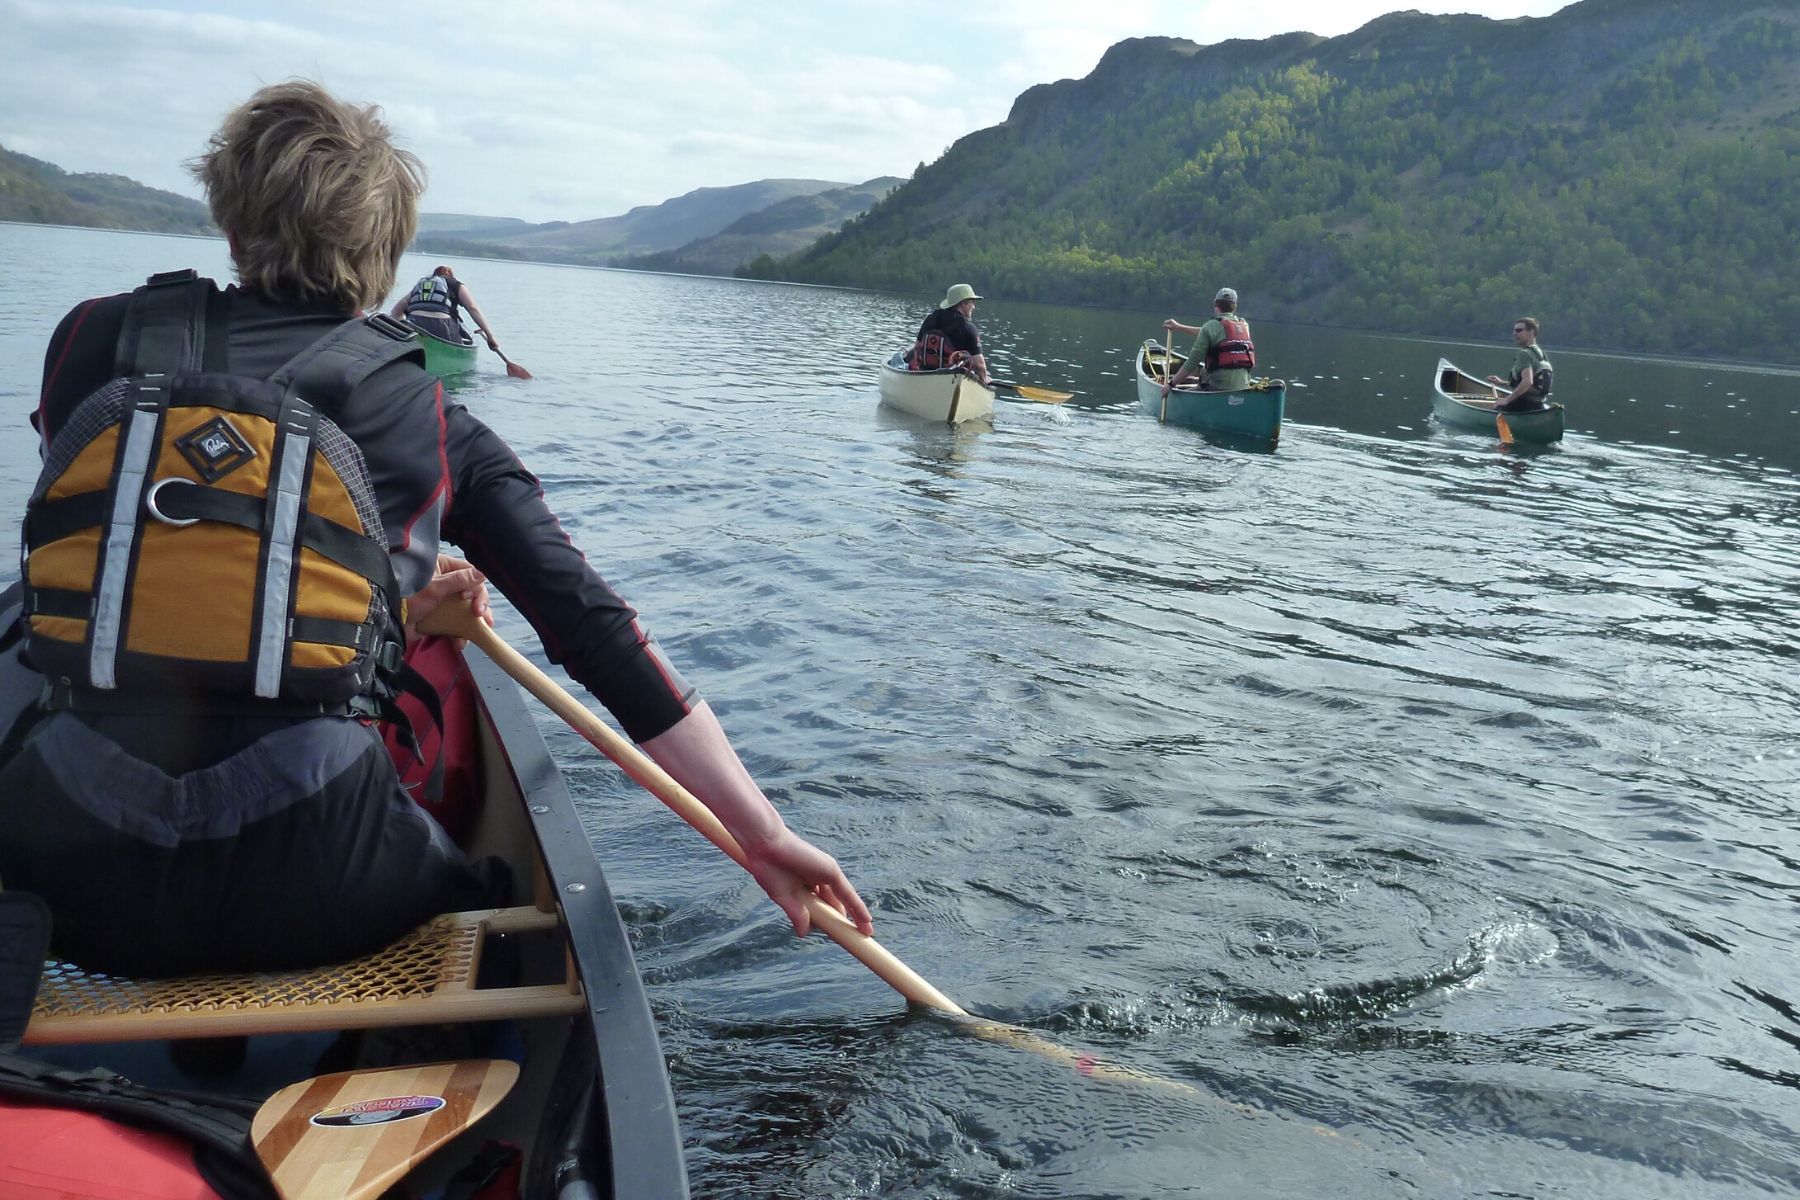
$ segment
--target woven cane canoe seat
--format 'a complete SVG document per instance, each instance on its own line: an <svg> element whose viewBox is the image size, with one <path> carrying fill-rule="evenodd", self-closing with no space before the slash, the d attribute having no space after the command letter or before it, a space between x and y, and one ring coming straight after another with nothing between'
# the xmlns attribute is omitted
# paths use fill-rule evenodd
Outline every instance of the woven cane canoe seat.
<svg viewBox="0 0 1800 1200"><path fill-rule="evenodd" d="M561 983L478 989L474 984L486 935L555 929L557 915L526 907L440 915L381 951L351 962L297 972L210 974L155 980L140 980L89 972L63 961L48 961L24 1043L45 1045L327 1030L561 1015L584 1011L587 1004L578 982L567 971Z"/></svg>

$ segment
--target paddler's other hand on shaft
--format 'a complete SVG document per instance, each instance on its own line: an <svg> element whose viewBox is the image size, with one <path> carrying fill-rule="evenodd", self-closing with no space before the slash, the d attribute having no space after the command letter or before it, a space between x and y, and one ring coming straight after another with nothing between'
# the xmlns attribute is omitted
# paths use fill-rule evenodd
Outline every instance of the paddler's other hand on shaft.
<svg viewBox="0 0 1800 1200"><path fill-rule="evenodd" d="M812 917L805 904L806 894L813 894L845 916L865 936L873 932L872 916L833 857L783 826L771 842L757 846L743 846L750 874L788 917L798 937L811 931Z"/></svg>
<svg viewBox="0 0 1800 1200"><path fill-rule="evenodd" d="M407 621L406 630L409 640L420 636L417 626L444 600L461 597L478 618L491 627L493 622L486 585L486 576L466 560L439 553L434 578L418 592L407 600Z"/></svg>

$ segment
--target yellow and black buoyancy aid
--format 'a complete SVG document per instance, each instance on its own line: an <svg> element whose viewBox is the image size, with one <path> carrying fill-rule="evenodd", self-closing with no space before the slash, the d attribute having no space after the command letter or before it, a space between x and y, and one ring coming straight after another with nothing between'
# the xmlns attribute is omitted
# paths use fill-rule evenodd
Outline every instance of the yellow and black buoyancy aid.
<svg viewBox="0 0 1800 1200"><path fill-rule="evenodd" d="M341 403L374 369L418 351L415 333L384 315L348 321L293 358L267 380L228 373L221 297L212 284L187 271L156 276L135 292L117 345L116 378L84 399L52 440L28 506L22 538L26 659L63 687L115 695L216 694L337 707L371 695L397 666L403 645L396 583L376 502L360 449L316 405Z"/></svg>

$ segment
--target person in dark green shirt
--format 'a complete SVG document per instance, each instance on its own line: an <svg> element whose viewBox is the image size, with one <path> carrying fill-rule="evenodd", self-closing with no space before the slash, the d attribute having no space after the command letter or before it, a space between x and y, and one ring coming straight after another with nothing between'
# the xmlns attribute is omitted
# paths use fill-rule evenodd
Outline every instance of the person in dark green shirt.
<svg viewBox="0 0 1800 1200"><path fill-rule="evenodd" d="M1527 411L1546 408L1553 381L1553 368L1544 351L1536 344L1540 325L1534 317L1521 317L1514 322L1512 332L1517 349L1509 377L1505 379L1491 374L1486 379L1497 388L1510 388L1509 394L1497 397L1496 411Z"/></svg>
<svg viewBox="0 0 1800 1200"><path fill-rule="evenodd" d="M1163 323L1165 329L1197 335L1196 341L1180 371L1163 385L1163 393L1197 375L1201 378L1201 388L1212 391L1244 390L1250 383L1250 370L1255 364L1255 354L1247 321L1237 315L1238 296L1233 288L1220 288L1215 298L1215 316L1198 327L1184 324L1172 318Z"/></svg>

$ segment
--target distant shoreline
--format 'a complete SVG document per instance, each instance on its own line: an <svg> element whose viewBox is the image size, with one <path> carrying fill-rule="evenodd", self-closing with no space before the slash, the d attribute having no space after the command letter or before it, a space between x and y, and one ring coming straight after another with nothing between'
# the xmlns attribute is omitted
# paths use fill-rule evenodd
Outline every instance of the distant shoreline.
<svg viewBox="0 0 1800 1200"><path fill-rule="evenodd" d="M917 295L930 299L926 294L845 285L783 280L757 279L503 257L490 257L409 249L404 253L467 261L591 271L610 271L678 278L703 278L738 284L768 285L901 295ZM1451 335L1387 333L1357 328L1268 318L1265 323L1284 328L1317 329L1408 343L1428 343L1510 353L1511 347L1498 341L1477 341ZM1588 348L1556 343L1552 338L1549 343L1554 353L1649 363L1691 364L1695 361L1688 356L1624 350ZM225 241L221 235L172 233L110 227L0 220L0 225L199 240ZM1759 360L1708 359L1715 367L1800 378L1800 366ZM1154 316L1158 310L1052 303L1023 299L989 299L989 303L1087 309ZM1160 315L1155 320L1160 329Z"/></svg>

